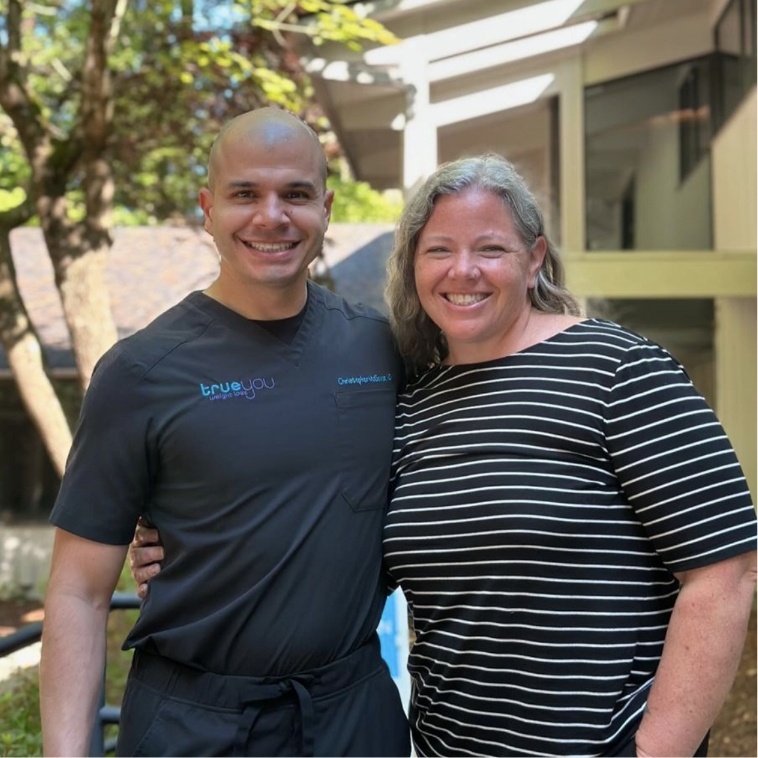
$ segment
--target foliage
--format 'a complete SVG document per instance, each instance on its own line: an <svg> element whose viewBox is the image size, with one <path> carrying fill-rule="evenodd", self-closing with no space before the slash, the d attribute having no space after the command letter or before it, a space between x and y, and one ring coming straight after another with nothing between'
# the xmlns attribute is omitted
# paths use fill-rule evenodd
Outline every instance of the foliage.
<svg viewBox="0 0 758 758"><path fill-rule="evenodd" d="M197 196L212 138L227 120L258 105L274 104L293 111L320 129L325 126L293 41L300 36L319 44L327 40L355 47L366 41L391 42L395 38L374 22L361 19L346 0L69 0L0 0L0 183L0 337L27 409L41 433L56 470L61 474L71 441L70 430L58 405L17 283L10 251L9 230L30 220L42 226L83 389L87 386L95 363L117 338L105 288L105 264L114 222L146 224L198 220Z"/></svg>
<svg viewBox="0 0 758 758"><path fill-rule="evenodd" d="M335 190L335 195L332 207L332 222L338 222L365 223L396 222L404 204L400 198L393 198L372 189L369 183L342 179L335 176L330 176L327 183L329 188Z"/></svg>
<svg viewBox="0 0 758 758"><path fill-rule="evenodd" d="M42 756L42 747L39 705L38 673L36 668L19 671L0 692L0 756ZM106 682L106 704L117 704L121 701L129 670L132 653L121 651L121 644L136 620L138 612L130 610L126 611L119 610L111 613L108 622ZM135 584L125 563L116 590L120 592L135 593ZM108 726L106 733L106 738L115 733L116 727Z"/></svg>
<svg viewBox="0 0 758 758"><path fill-rule="evenodd" d="M367 41L389 44L397 40L377 22L362 18L343 0L130 0L107 64L111 69L114 94L114 120L107 147L109 164L114 173L116 222L145 224L196 218L197 189L213 137L226 120L252 108L272 103L301 115L318 130L324 121L313 99L313 91L296 50L297 39L308 39L314 43L337 42L355 50ZM89 2L20 2L24 18L23 59L28 71L28 88L41 114L63 140L79 128L84 50L90 21ZM10 120L0 112L0 210L21 196L5 194L29 183L28 165ZM75 220L84 216L83 177L75 172L67 193ZM3 41L4 3L0 2L0 45Z"/></svg>
<svg viewBox="0 0 758 758"><path fill-rule="evenodd" d="M0 752L0 756L33 756L42 755L38 702L39 695L36 671L26 669L15 676L11 685L0 694Z"/></svg>

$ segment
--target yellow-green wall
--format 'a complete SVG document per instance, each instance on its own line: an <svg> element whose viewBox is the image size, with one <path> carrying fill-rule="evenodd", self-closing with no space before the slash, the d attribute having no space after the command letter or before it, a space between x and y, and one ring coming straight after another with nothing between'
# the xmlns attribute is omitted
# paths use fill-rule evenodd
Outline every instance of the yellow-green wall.
<svg viewBox="0 0 758 758"><path fill-rule="evenodd" d="M716 298L715 348L716 366L716 409L743 465L755 503L758 480L757 466L756 425L758 387L756 383L756 298ZM731 251L756 257L756 187L757 183L756 128L756 92L755 87L716 136L712 145L714 247L720 251Z"/></svg>

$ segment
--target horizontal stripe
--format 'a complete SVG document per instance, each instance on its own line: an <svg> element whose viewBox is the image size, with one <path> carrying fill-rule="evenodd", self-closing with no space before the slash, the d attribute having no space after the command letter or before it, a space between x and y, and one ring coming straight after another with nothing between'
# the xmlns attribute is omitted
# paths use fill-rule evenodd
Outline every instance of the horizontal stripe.
<svg viewBox="0 0 758 758"><path fill-rule="evenodd" d="M513 356L481 364L434 368L422 375L399 398L393 454L392 497L384 533L385 561L392 577L405 591L413 617L415 640L408 663L415 689L411 720L418 755L594 755L611 752L634 730L654 675L679 587L673 573L699 567L756 548L755 514L741 470L721 425L677 362L664 349L610 322L590 319Z"/></svg>

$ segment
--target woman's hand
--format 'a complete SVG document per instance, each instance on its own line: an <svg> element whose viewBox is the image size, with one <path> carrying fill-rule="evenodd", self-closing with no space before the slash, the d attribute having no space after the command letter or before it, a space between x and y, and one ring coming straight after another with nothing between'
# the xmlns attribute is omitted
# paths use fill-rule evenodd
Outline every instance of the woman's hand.
<svg viewBox="0 0 758 758"><path fill-rule="evenodd" d="M149 526L141 517L138 521L133 540L129 547L129 562L131 573L137 584L137 594L143 600L147 595L149 581L161 571L160 562L164 559L165 555L158 530Z"/></svg>

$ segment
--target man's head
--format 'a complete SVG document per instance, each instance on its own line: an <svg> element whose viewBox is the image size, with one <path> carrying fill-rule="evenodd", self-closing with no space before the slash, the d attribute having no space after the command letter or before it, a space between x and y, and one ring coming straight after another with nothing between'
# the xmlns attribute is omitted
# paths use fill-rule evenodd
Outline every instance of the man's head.
<svg viewBox="0 0 758 758"><path fill-rule="evenodd" d="M281 311L298 311L305 302L305 286L308 265L321 251L330 216L332 193L326 189L326 163L323 151L315 133L297 117L277 108L263 108L238 116L223 128L213 145L209 160L208 186L200 191L199 201L205 217L205 228L214 236L221 260L220 275L207 293L235 310L252 318L276 318L294 314ZM265 303L277 303L275 310L260 309Z"/></svg>
<svg viewBox="0 0 758 758"><path fill-rule="evenodd" d="M237 134L249 134L251 138L274 144L278 141L284 139L299 131L310 138L315 149L324 186L326 188L327 168L326 159L317 135L311 127L299 118L282 109L271 107L264 107L240 115L225 124L214 141L209 155L208 168L208 186L213 191L215 163L227 136Z"/></svg>

